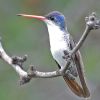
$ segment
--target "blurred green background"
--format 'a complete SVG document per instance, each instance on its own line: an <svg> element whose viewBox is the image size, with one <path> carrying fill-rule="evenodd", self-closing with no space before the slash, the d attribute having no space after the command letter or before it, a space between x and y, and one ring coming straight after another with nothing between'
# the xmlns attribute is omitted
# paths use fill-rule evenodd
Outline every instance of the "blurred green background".
<svg viewBox="0 0 100 100"><path fill-rule="evenodd" d="M26 18L16 16L16 14L21 13L44 15L52 11L57 10L61 12L66 16L68 29L69 31L72 35L76 42L77 42L85 28L85 23L84 18L89 15L92 11L96 11L97 14L100 18L100 0L0 0L0 35L2 38L2 43L7 53L11 56L15 55L19 56L23 56L24 54L28 54L28 59L25 63L25 70L27 70L29 65L33 64L36 65L38 70L43 71L52 71L56 69L57 69L57 67L50 53L49 46L49 41L48 34L46 26L43 22L33 19L31 20L25 19ZM18 82L19 78L19 77L13 69L7 64L4 61L0 60L0 100L77 100L78 98L71 94L62 78L62 77L55 78L49 79L34 79L29 83L22 86L20 86ZM93 31L89 35L81 49L81 51L83 58L85 66L85 71L87 79L87 82L91 91L91 100L100 100L100 60L100 28L99 30Z"/></svg>

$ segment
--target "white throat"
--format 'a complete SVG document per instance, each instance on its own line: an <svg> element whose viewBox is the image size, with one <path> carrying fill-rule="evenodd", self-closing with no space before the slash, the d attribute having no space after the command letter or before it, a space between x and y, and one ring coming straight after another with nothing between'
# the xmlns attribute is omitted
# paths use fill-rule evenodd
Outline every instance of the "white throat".
<svg viewBox="0 0 100 100"><path fill-rule="evenodd" d="M48 28L48 32L49 32L50 46L51 46L51 48L59 47L59 46L62 47L65 46L66 49L66 46L67 46L66 38L67 40L69 40L69 34L68 34L60 29L59 27L60 27L51 22L51 21L50 22L46 22ZM66 45L66 46L65 45Z"/></svg>
<svg viewBox="0 0 100 100"><path fill-rule="evenodd" d="M66 50L69 51L69 45L68 47L69 43L65 40L67 39L69 42L69 34L66 33L59 28L60 27L56 25L50 21L51 22L46 22L48 29L49 34L50 46L51 51L53 58L57 61L60 66L65 66L66 63L67 62L62 59L62 56L64 56L64 52L62 51Z"/></svg>

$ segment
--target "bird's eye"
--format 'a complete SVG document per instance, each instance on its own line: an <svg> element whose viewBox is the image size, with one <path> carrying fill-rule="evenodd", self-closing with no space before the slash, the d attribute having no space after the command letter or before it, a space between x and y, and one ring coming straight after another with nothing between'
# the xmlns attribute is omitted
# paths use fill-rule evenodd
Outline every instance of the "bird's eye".
<svg viewBox="0 0 100 100"><path fill-rule="evenodd" d="M55 20L55 18L51 16L50 19L50 20L54 21L52 20Z"/></svg>

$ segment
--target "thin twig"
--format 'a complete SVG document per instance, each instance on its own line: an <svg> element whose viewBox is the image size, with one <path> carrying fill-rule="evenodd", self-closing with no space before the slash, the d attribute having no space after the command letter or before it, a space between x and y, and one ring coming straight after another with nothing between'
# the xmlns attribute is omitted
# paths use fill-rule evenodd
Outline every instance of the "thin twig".
<svg viewBox="0 0 100 100"><path fill-rule="evenodd" d="M12 66L19 75L20 76L28 77L27 76L27 72L24 71L21 67L16 64L13 64L12 62L12 58L9 56L7 54L4 50L0 41L0 55L1 59L2 59L7 63Z"/></svg>
<svg viewBox="0 0 100 100"><path fill-rule="evenodd" d="M71 56L77 52L83 44L91 30L98 29L100 28L100 19L99 21L96 17L96 13L94 12L92 12L92 14L85 18L86 23L86 27L85 30L82 35L75 47L70 51L69 57L71 58ZM63 72L66 72L67 67L67 63L66 65L63 69Z"/></svg>
<svg viewBox="0 0 100 100"><path fill-rule="evenodd" d="M75 54L77 52L84 42L90 31L90 28L87 24L84 32L79 41L76 45L71 52L71 55Z"/></svg>

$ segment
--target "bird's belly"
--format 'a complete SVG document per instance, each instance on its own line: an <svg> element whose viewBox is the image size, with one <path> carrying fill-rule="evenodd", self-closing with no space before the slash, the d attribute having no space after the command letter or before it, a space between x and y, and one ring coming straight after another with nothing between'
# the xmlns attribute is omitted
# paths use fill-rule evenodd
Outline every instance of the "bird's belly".
<svg viewBox="0 0 100 100"><path fill-rule="evenodd" d="M64 53L65 49L67 52L68 48L66 47L61 47L63 46L57 47L55 45L55 48L51 48L51 52L53 57L61 67L65 67L67 62L63 57L64 55L65 57Z"/></svg>

